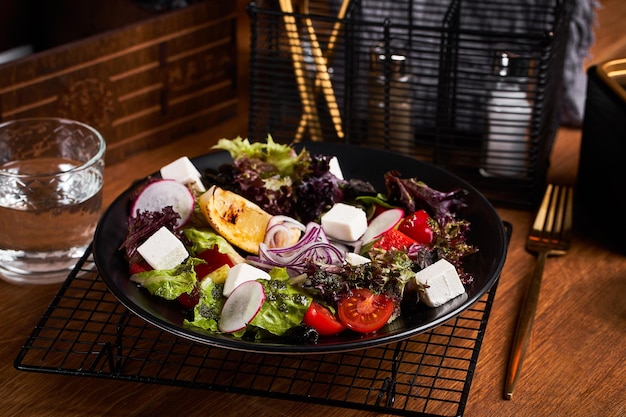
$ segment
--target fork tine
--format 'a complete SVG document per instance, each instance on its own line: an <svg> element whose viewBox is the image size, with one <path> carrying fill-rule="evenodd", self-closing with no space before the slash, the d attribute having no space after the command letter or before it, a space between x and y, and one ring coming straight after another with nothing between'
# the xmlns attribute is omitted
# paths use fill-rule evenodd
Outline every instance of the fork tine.
<svg viewBox="0 0 626 417"><path fill-rule="evenodd" d="M536 216L532 229L536 233L540 233L544 228L551 199L553 184L548 184L541 204Z"/></svg>
<svg viewBox="0 0 626 417"><path fill-rule="evenodd" d="M558 187L558 207L556 211L555 216L554 235L556 236L555 240L561 240L561 236L563 231L563 222L565 214L566 209L567 193L567 187Z"/></svg>
<svg viewBox="0 0 626 417"><path fill-rule="evenodd" d="M573 192L572 187L554 185L550 184L546 187L546 191L529 235L529 239L539 244L555 244L553 245L565 244L569 240L572 223Z"/></svg>
<svg viewBox="0 0 626 417"><path fill-rule="evenodd" d="M564 186L555 186L555 191L552 197L552 203L555 207L554 214L554 223L548 240L548 244L559 245L555 250L564 250L568 247L570 239L572 225L573 205L573 191L572 187Z"/></svg>
<svg viewBox="0 0 626 417"><path fill-rule="evenodd" d="M557 214L557 210L559 197L559 185L553 185L549 197L549 202L548 213L541 238L544 241L551 242L555 234L555 229L554 225Z"/></svg>

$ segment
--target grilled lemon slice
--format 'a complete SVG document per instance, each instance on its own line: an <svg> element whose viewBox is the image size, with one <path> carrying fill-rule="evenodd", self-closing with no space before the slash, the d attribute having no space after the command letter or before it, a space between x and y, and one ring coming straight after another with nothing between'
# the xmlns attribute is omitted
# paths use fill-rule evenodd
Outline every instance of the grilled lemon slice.
<svg viewBox="0 0 626 417"><path fill-rule="evenodd" d="M259 244L263 242L268 224L272 216L257 205L237 194L213 185L212 187L200 196L198 201L202 212L213 229L233 245L249 253L258 254Z"/></svg>

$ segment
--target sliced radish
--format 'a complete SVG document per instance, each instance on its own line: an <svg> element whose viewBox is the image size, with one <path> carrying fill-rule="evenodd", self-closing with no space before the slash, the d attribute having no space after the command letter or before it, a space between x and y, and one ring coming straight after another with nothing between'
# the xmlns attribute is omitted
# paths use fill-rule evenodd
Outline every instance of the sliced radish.
<svg viewBox="0 0 626 417"><path fill-rule="evenodd" d="M404 217L404 211L399 208L393 208L384 211L374 218L369 224L367 229L360 239L364 245L379 237L389 230L396 226Z"/></svg>
<svg viewBox="0 0 626 417"><path fill-rule="evenodd" d="M256 281L247 281L235 288L223 305L220 318L218 325L218 329L222 332L227 333L232 333L244 329L247 323L251 322L260 310L265 299L265 292L262 284Z"/></svg>
<svg viewBox="0 0 626 417"><path fill-rule="evenodd" d="M145 211L159 212L167 206L171 206L175 212L179 214L181 218L177 221L177 227L181 227L190 219L194 209L194 197L188 187L178 181L169 179L157 180L149 184L142 190L133 203L131 213L131 217L136 217L137 213Z"/></svg>

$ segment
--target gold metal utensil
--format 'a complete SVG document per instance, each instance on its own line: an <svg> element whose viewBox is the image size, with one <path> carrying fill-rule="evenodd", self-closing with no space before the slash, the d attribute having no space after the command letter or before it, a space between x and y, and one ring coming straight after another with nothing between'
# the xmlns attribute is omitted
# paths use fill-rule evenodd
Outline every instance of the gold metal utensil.
<svg viewBox="0 0 626 417"><path fill-rule="evenodd" d="M570 247L573 211L573 191L572 187L548 184L542 202L538 210L533 226L529 233L526 244L526 250L537 254L537 259L519 314L509 360L505 383L504 398L510 400L519 377L523 360L528 346L536 310L544 266L548 256L564 255Z"/></svg>
<svg viewBox="0 0 626 417"><path fill-rule="evenodd" d="M342 4L338 13L337 19L333 27L328 43L325 56L319 44L311 18L309 17L309 0L303 0L302 8L301 12L306 16L304 20L308 33L314 60L316 67L316 72L314 94L321 88L324 94L337 136L342 139L344 135L341 116L332 84L328 67L329 58L334 53L334 49L339 32L341 28L341 22L346 14L350 0L343 0ZM300 121L296 134L296 141L297 143L300 139L308 120L303 116Z"/></svg>
<svg viewBox="0 0 626 417"><path fill-rule="evenodd" d="M294 68L294 73L296 80L303 109L303 115L306 119L312 141L320 141L322 138L318 112L315 102L315 97L311 87L306 79L305 69L303 67L303 59L304 55L298 33L296 21L293 15L293 6L291 0L280 0L280 6L283 13L283 18L287 35Z"/></svg>

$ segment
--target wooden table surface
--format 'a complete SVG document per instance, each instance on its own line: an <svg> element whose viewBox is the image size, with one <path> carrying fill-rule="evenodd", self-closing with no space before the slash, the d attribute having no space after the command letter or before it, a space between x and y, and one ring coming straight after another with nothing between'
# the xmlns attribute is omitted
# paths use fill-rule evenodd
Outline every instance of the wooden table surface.
<svg viewBox="0 0 626 417"><path fill-rule="evenodd" d="M509 252L496 295L465 411L465 416L625 416L626 410L626 255L614 251L577 230L570 251L564 257L550 258L547 262L532 339L513 400L503 401L502 393L506 363L518 306L535 258L524 250L525 237L532 220L532 212L499 208L502 219L513 224L513 232ZM272 416L372 416L377 414L353 410L234 394L95 378L15 371L13 361L43 312L59 289L57 285L35 286L15 286L0 280L0 309L2 316L0 354L0 416L234 416L241 415ZM218 138L235 136L245 131L245 126L231 121L175 143L131 157L123 163L106 168L105 204L109 204L116 196L136 179L142 178L178 156L204 154ZM577 167L580 129L560 129L552 157L550 178L561 183L574 183Z"/></svg>

